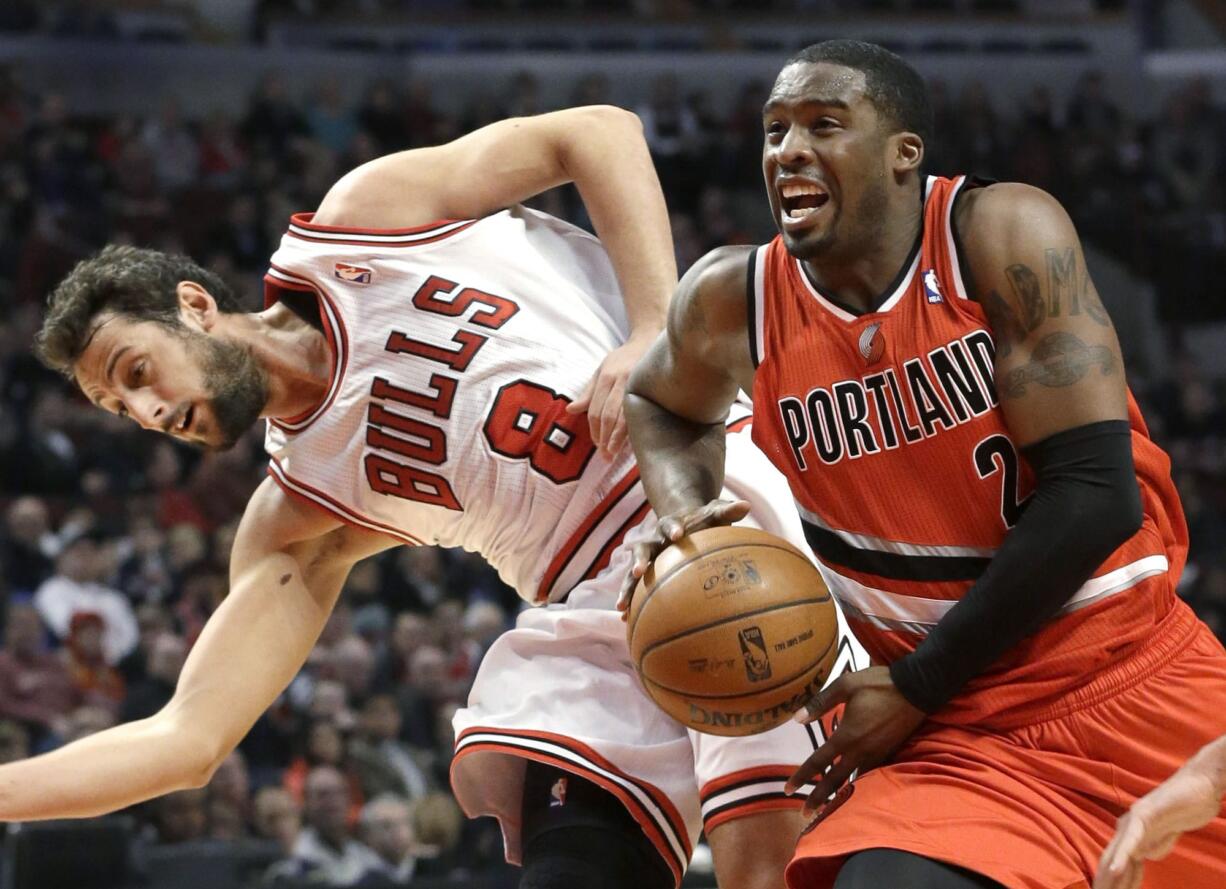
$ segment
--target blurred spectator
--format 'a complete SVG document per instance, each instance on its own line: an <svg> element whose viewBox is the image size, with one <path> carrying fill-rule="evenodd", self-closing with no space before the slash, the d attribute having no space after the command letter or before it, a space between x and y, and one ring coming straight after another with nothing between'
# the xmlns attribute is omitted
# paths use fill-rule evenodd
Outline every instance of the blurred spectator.
<svg viewBox="0 0 1226 889"><path fill-rule="evenodd" d="M355 885L369 872L380 868L382 864L379 855L351 836L349 813L351 802L348 783L338 770L330 766L318 766L311 771L306 780L304 810L305 826L298 836L290 859L274 867L273 880L309 880L342 887Z"/></svg>
<svg viewBox="0 0 1226 889"><path fill-rule="evenodd" d="M407 886L413 877L416 866L415 850L416 842L412 820L412 811L408 802L400 797L389 794L377 797L364 807L360 820L361 835L363 840L380 858L379 866L368 873L360 885L373 887L389 883L399 886Z"/></svg>
<svg viewBox="0 0 1226 889"><path fill-rule="evenodd" d="M64 649L68 672L77 691L87 702L118 712L125 699L125 683L120 673L106 661L104 646L105 622L103 617L93 612L76 611L71 618L69 632Z"/></svg>
<svg viewBox="0 0 1226 889"><path fill-rule="evenodd" d="M148 121L139 136L153 159L156 179L160 187L169 192L176 192L194 181L198 170L200 154L196 138L182 118L179 102L174 98L168 98L163 102L159 116Z"/></svg>
<svg viewBox="0 0 1226 889"><path fill-rule="evenodd" d="M240 751L234 750L224 759L215 772L207 787L208 797L208 832L211 839L237 839L246 835L248 822L251 816L250 778L244 757Z"/></svg>
<svg viewBox="0 0 1226 889"><path fill-rule="evenodd" d="M28 758L31 752L31 748L29 734L21 724L8 720L1 720L0 725L0 763L6 763Z"/></svg>
<svg viewBox="0 0 1226 889"><path fill-rule="evenodd" d="M423 756L400 741L402 719L399 707L392 695L380 694L371 697L362 708L354 741L350 744L350 756L362 780L365 796L371 798L390 792L413 799L422 797L435 788L429 770L432 764Z"/></svg>
<svg viewBox="0 0 1226 889"><path fill-rule="evenodd" d="M100 572L105 569L104 557L94 536L84 533L65 543L56 560L55 574L38 587L34 602L44 622L59 639L67 641L74 614L81 612L93 614L99 619L102 632L102 653L107 664L116 664L136 647L139 634L132 606L123 594L99 584Z"/></svg>
<svg viewBox="0 0 1226 889"><path fill-rule="evenodd" d="M305 805L309 796L308 786L311 775L318 769L325 766L344 778L347 787L348 815L351 823L356 822L364 801L360 776L347 756L345 735L334 723L326 719L316 719L307 726L302 743L302 752L290 762L283 775L282 784L296 801Z"/></svg>
<svg viewBox="0 0 1226 889"><path fill-rule="evenodd" d="M306 113L307 126L314 139L336 154L345 152L358 132L357 116L341 94L339 85L334 78L328 78L317 85L313 100L308 106Z"/></svg>
<svg viewBox="0 0 1226 889"><path fill-rule="evenodd" d="M121 711L121 721L125 722L152 716L163 708L171 700L187 654L187 647L181 638L170 632L162 632L156 636L152 644L144 677L139 680L129 689Z"/></svg>
<svg viewBox="0 0 1226 889"><path fill-rule="evenodd" d="M451 874L458 864L456 854L464 824L463 816L457 803L447 794L439 793L430 795L416 802L412 809L413 829L417 842L417 858L416 873L422 876L445 876Z"/></svg>
<svg viewBox="0 0 1226 889"><path fill-rule="evenodd" d="M51 532L49 512L44 501L36 497L21 497L12 502L5 513L5 532L0 539L0 567L12 589L32 593L53 573L53 560L59 550L59 543Z"/></svg>
<svg viewBox="0 0 1226 889"><path fill-rule="evenodd" d="M205 838L208 824L206 807L207 791L201 788L192 788L164 795L153 801L153 821L158 842L165 844L183 843Z"/></svg>
<svg viewBox="0 0 1226 889"><path fill-rule="evenodd" d="M5 626L4 647L0 652L0 717L24 723L40 735L53 732L62 735L66 733L68 714L84 700L62 659L44 648L45 632L36 610L30 604L12 603L9 607Z"/></svg>
<svg viewBox="0 0 1226 889"><path fill-rule="evenodd" d="M269 786L260 789L255 795L252 804L252 816L254 832L257 837L277 842L286 857L291 855L301 829L301 811L299 805L288 791L281 787Z"/></svg>

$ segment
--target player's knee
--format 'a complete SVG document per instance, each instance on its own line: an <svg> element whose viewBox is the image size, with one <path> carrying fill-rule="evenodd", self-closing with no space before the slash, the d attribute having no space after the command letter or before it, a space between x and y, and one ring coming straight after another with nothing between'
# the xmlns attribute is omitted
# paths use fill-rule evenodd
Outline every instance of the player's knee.
<svg viewBox="0 0 1226 889"><path fill-rule="evenodd" d="M708 838L713 856L718 885L742 889L785 889L784 871L794 852L796 839L805 823L798 810L777 810L757 813L725 822L709 831Z"/></svg>
<svg viewBox="0 0 1226 889"><path fill-rule="evenodd" d="M674 881L671 869L622 804L612 794L577 776L532 762L526 770L522 824L523 870L518 889L673 889Z"/></svg>

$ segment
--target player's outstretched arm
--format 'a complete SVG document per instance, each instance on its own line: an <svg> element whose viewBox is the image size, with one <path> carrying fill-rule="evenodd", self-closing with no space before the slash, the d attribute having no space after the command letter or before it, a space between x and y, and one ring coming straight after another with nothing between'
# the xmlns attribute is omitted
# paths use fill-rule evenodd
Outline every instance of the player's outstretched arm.
<svg viewBox="0 0 1226 889"><path fill-rule="evenodd" d="M233 550L230 593L211 618L190 653L171 702L156 715L104 731L47 754L0 767L0 821L96 816L179 789L201 786L300 669L330 613L351 565L366 555L393 544L389 540L339 526L320 512L292 501L267 479L247 507Z"/></svg>
<svg viewBox="0 0 1226 889"><path fill-rule="evenodd" d="M747 312L746 271L750 247L724 247L700 259L682 279L670 308L666 331L654 343L632 373L625 403L630 433L645 491L660 520L658 540L638 546L632 572L625 584L619 606L625 608L634 583L663 545L699 528L736 521L748 512L748 504L717 501L724 478L725 440L724 420L740 389L751 390L753 374L746 325Z"/></svg>
<svg viewBox="0 0 1226 889"><path fill-rule="evenodd" d="M663 327L668 302L678 280L667 209L639 119L631 112L612 106L591 106L496 122L444 145L391 154L362 165L342 178L325 197L315 218L316 223L364 228L406 228L443 219L477 219L566 183L574 182L617 275L631 328L629 342L611 355L574 407L588 412L594 441L609 454L625 441L622 398L629 369Z"/></svg>

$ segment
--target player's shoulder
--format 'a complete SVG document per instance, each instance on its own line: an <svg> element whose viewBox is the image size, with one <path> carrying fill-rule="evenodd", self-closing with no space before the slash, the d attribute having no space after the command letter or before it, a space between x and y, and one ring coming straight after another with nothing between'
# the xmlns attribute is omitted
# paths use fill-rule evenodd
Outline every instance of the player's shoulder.
<svg viewBox="0 0 1226 889"><path fill-rule="evenodd" d="M706 313L740 312L739 320L743 321L748 291L748 271L751 258L757 248L751 245L730 245L716 248L697 260L685 274L678 291L678 299L683 301L683 307L691 306Z"/></svg>
<svg viewBox="0 0 1226 889"><path fill-rule="evenodd" d="M1019 182L998 182L965 191L955 206L954 223L970 257L996 258L1033 239L1043 240L1067 233L1073 227L1068 213L1057 199L1041 188Z"/></svg>

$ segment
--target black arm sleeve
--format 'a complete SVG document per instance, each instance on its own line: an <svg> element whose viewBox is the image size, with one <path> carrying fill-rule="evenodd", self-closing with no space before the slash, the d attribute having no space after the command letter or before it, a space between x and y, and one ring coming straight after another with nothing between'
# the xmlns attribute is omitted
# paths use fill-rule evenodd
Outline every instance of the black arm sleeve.
<svg viewBox="0 0 1226 889"><path fill-rule="evenodd" d="M1061 432L1022 450L1036 473L1036 486L1018 523L1007 536L985 572L912 653L892 663L890 670L894 684L908 701L928 714L937 711L969 681L1058 611L1117 547L1139 530L1143 515L1133 462L1129 423L1120 420L1094 423Z"/></svg>

